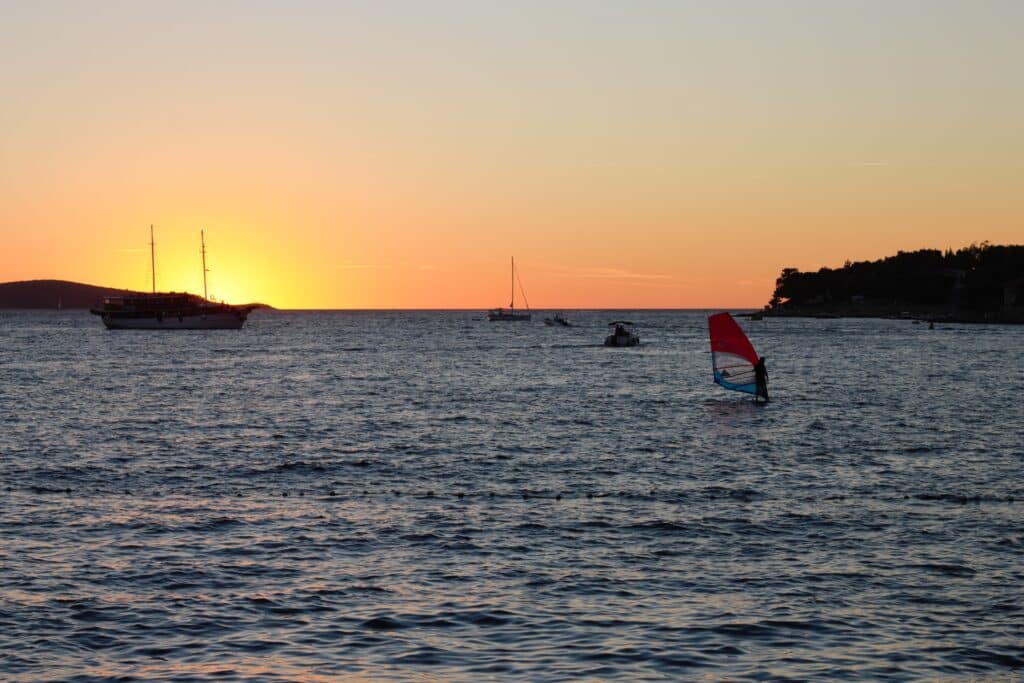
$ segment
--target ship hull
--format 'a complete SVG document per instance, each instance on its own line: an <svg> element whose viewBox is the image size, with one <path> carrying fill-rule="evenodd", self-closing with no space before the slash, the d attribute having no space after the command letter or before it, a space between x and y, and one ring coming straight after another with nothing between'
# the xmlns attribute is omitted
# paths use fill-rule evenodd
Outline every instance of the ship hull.
<svg viewBox="0 0 1024 683"><path fill-rule="evenodd" d="M217 312L198 315L167 316L102 314L101 318L107 329L114 330L189 330L240 329L245 323L247 316L247 312Z"/></svg>
<svg viewBox="0 0 1024 683"><path fill-rule="evenodd" d="M511 314L505 313L497 314L491 313L493 314L488 314L487 319L492 322L530 321L532 316L529 314Z"/></svg>
<svg viewBox="0 0 1024 683"><path fill-rule="evenodd" d="M629 347L638 346L640 342L639 336L630 334L631 335L613 335L606 336L604 343L605 346L614 347Z"/></svg>

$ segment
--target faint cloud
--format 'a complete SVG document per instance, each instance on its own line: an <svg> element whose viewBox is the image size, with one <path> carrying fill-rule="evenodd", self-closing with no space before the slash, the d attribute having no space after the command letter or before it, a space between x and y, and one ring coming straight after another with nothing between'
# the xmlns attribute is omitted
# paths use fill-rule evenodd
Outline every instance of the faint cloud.
<svg viewBox="0 0 1024 683"><path fill-rule="evenodd" d="M874 161L862 161L853 163L854 166L867 167L886 167L892 165L887 161L878 160Z"/></svg>
<svg viewBox="0 0 1024 683"><path fill-rule="evenodd" d="M620 279L631 280L662 281L674 279L671 275L654 273L643 273L617 268L595 267L591 268L573 268L561 269L564 274L576 277L599 279Z"/></svg>
<svg viewBox="0 0 1024 683"><path fill-rule="evenodd" d="M678 279L672 275L660 273L648 273L633 271L627 269L608 267L585 267L579 268L556 266L548 268L549 271L565 277L600 280L613 280L624 281L637 286L673 286L679 284Z"/></svg>
<svg viewBox="0 0 1024 683"><path fill-rule="evenodd" d="M390 263L343 263L336 266L340 270L394 270L392 269L404 270L437 271L437 266L430 264Z"/></svg>

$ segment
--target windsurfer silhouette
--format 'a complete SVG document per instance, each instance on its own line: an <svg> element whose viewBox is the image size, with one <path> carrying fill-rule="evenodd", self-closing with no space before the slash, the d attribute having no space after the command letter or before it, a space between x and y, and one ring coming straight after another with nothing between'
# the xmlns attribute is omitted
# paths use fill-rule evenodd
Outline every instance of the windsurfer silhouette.
<svg viewBox="0 0 1024 683"><path fill-rule="evenodd" d="M769 401L768 388L767 390L768 376L765 364L765 357L762 356L754 366L756 387L755 402L758 397L762 397L766 403Z"/></svg>

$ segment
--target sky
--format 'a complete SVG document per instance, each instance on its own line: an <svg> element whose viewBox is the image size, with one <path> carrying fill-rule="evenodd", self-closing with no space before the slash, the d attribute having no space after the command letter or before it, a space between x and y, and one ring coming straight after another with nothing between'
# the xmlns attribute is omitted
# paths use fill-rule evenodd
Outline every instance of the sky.
<svg viewBox="0 0 1024 683"><path fill-rule="evenodd" d="M202 292L199 231L206 232L211 297L236 303L260 301L287 308L488 308L509 304L511 256L533 308L714 308L762 306L783 266L809 270L921 248L958 248L974 242L1024 243L1024 2L848 1L465 0L134 2L0 0L0 281L54 278L142 290L150 288L149 225L155 225L157 289Z"/></svg>

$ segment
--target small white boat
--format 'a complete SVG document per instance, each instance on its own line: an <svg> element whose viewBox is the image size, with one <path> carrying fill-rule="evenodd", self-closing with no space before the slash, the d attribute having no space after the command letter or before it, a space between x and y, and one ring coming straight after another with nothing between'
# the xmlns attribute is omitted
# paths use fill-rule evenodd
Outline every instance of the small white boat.
<svg viewBox="0 0 1024 683"><path fill-rule="evenodd" d="M546 317L544 320L545 325L552 326L559 326L570 327L573 325L561 314L556 314L551 317Z"/></svg>
<svg viewBox="0 0 1024 683"><path fill-rule="evenodd" d="M627 321L614 321L608 324L615 329L606 337L604 343L605 346L619 347L628 347L640 345L640 339L638 334L636 333L634 323Z"/></svg>

